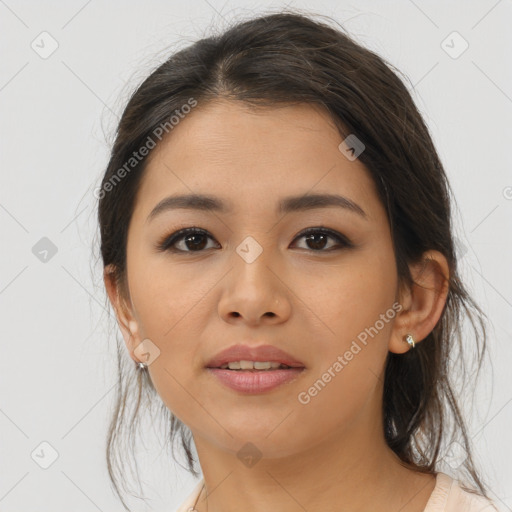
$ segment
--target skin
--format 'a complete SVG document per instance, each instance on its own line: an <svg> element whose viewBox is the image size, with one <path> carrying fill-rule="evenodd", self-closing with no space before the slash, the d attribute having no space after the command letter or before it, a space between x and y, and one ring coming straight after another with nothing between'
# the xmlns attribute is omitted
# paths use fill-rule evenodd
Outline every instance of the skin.
<svg viewBox="0 0 512 512"><path fill-rule="evenodd" d="M152 152L137 198L128 234L127 251L128 294L123 294L111 278L111 268L105 268L105 284L132 360L142 359L133 351L147 338L153 343L148 352L160 353L147 367L152 381L164 404L192 430L208 494L203 491L195 510L214 512L254 511L327 512L338 510L396 512L422 512L435 484L435 478L406 469L384 441L381 410L385 362L388 351L401 354L410 349L403 337L411 332L417 344L429 334L439 319L446 300L448 267L445 257L435 250L424 254L424 262L410 267L417 285L399 286L389 224L370 174L359 160L350 161L337 148L343 139L326 113L316 107L307 105L252 111L242 104L221 100L197 106ZM203 367L221 349L243 342L254 345L275 344L305 364L306 370L294 381L266 393L248 396L225 387ZM398 300L403 309L387 323L307 405L297 401L298 394L309 389L365 329L374 324ZM367 220L339 206L277 215L274 208L281 197L319 192L336 193L349 197L366 211ZM168 210L146 223L149 213L160 200L174 193L208 193L231 203L233 210L226 214L189 210ZM202 252L194 252L194 243L176 242L185 253L159 252L154 247L161 239L185 226L205 229L213 238L203 238ZM329 237L322 247L297 236L304 228L325 226L345 235L355 246L345 248ZM262 246L262 254L249 265L235 250L250 235ZM236 454L248 441L257 447L262 458L250 468Z"/></svg>

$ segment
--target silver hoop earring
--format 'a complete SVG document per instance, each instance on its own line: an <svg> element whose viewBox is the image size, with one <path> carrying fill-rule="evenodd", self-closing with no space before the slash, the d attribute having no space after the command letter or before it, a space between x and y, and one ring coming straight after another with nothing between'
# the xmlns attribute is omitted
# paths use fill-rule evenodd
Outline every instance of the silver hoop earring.
<svg viewBox="0 0 512 512"><path fill-rule="evenodd" d="M142 362L139 362L137 363L138 369L143 370L144 370L148 367L147 366L146 364Z"/></svg>
<svg viewBox="0 0 512 512"><path fill-rule="evenodd" d="M405 338L405 341L409 344L411 348L414 348L415 346L415 342L413 336L411 334L407 334Z"/></svg>

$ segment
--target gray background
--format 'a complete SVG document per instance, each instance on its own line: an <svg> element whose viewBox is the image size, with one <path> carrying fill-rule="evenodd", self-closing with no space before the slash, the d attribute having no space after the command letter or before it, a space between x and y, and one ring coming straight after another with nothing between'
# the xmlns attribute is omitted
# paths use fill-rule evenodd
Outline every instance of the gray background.
<svg viewBox="0 0 512 512"><path fill-rule="evenodd" d="M0 45L3 59L0 68L0 168L2 184L0 191L0 311L2 322L2 355L0 365L0 511L70 511L123 511L110 489L104 456L105 438L115 383L114 344L106 328L107 317L100 265L94 259L96 200L93 194L107 162L109 141L129 93L171 51L207 34L208 26L221 30L231 19L286 5L278 2L194 0L189 2L167 1L132 2L108 1L31 2L0 0ZM512 180L510 148L512 116L512 70L510 66L512 3L508 1L362 1L349 3L331 0L312 2L291 1L288 5L335 17L358 40L390 61L409 77L411 91L430 128L457 197L456 223L464 278L491 320L489 347L492 364L481 379L470 430L480 466L493 491L493 498L506 510L512 508L512 391L509 380L512 357L512 276L510 270L512 238ZM140 457L152 510L172 511L194 487L194 479L172 462L167 465L156 449L149 457ZM38 463L54 451L58 458L45 470ZM470 46L459 56L465 41ZM464 40L451 35L456 30ZM53 44L59 47L48 56Z"/></svg>

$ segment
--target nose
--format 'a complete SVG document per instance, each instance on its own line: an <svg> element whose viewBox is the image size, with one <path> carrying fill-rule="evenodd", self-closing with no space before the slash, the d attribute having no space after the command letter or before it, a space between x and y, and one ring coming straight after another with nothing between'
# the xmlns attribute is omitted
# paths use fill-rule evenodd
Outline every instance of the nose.
<svg viewBox="0 0 512 512"><path fill-rule="evenodd" d="M219 316L228 323L245 323L251 326L256 326L263 323L270 324L278 324L287 320L290 316L291 308L289 297L290 292L280 276L271 267L268 261L261 256L250 264L241 259L235 262L235 266L226 278L222 295L218 307Z"/></svg>

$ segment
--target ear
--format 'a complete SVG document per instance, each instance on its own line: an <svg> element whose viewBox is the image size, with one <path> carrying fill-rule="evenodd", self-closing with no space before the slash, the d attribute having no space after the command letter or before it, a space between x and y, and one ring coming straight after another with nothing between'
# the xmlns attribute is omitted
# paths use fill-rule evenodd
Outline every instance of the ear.
<svg viewBox="0 0 512 512"><path fill-rule="evenodd" d="M134 350L140 343L138 323L135 318L131 306L126 305L126 299L123 295L121 288L115 278L114 265L107 265L104 270L103 277L106 290L110 301L115 311L117 321L121 331L127 348L131 358L136 362L140 361L134 354Z"/></svg>
<svg viewBox="0 0 512 512"><path fill-rule="evenodd" d="M404 339L407 334L411 334L416 343L426 338L436 325L443 311L449 289L449 268L448 263L444 255L438 251L431 250L424 253L421 261L410 266L411 273L414 283L410 286L400 288L397 299L403 308L398 314L394 323L389 343L389 351L396 353L406 353L411 348Z"/></svg>

